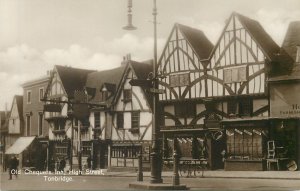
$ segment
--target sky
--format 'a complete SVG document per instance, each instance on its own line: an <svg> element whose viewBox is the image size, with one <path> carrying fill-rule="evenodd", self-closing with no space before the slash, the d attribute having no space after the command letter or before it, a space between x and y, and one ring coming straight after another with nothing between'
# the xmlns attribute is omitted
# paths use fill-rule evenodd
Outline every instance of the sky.
<svg viewBox="0 0 300 191"><path fill-rule="evenodd" d="M43 76L56 65L61 65L98 70L103 70L118 67L126 54L130 53L132 59L139 61L148 60L153 57L153 31L152 16L153 0L133 0L133 23L138 29L134 31L126 31L121 28L127 24L127 0L0 0L0 82L0 110L10 109L13 96L23 94L21 85L26 82ZM160 53L175 22L180 23L202 30L212 43L216 43L226 22L232 12L235 11L260 22L276 43L281 46L289 23L296 20L300 20L300 0L157 0L158 19L158 54Z"/></svg>

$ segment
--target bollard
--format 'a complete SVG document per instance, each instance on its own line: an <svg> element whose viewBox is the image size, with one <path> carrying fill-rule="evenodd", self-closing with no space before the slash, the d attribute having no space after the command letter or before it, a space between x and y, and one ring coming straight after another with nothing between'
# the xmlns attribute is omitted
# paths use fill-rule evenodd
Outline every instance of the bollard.
<svg viewBox="0 0 300 191"><path fill-rule="evenodd" d="M137 181L143 181L143 174L142 159L142 155L141 152L138 156L138 170L137 177Z"/></svg>
<svg viewBox="0 0 300 191"><path fill-rule="evenodd" d="M174 149L173 160L173 178L172 176L173 180L173 186L179 185L180 183L178 169L179 163L179 159L176 149Z"/></svg>

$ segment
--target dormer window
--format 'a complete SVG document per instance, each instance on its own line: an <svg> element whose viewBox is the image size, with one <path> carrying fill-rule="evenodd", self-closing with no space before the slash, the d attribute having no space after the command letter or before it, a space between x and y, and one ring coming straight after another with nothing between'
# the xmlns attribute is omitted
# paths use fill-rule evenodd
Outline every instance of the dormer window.
<svg viewBox="0 0 300 191"><path fill-rule="evenodd" d="M106 101L108 97L108 91L106 87L107 86L103 86L103 88L101 90L101 99L102 101Z"/></svg>

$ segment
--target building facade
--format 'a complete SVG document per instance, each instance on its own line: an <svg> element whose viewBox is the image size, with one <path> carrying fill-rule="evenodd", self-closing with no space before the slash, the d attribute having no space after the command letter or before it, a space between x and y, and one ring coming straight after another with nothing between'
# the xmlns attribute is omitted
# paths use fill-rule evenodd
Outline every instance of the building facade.
<svg viewBox="0 0 300 191"><path fill-rule="evenodd" d="M87 76L87 74L93 72L92 70L87 70L56 65L51 73L50 79L45 92L45 108L44 106L45 117L49 126L49 166L50 170L54 170L55 166L60 160L65 159L68 167L73 166L78 169L79 165L80 152L78 152L80 147L80 140L78 135L83 135L89 136L86 130L81 134L80 131L89 129L88 118L78 119L73 114L73 104L75 101L76 92L82 92L84 88Z"/></svg>
<svg viewBox="0 0 300 191"><path fill-rule="evenodd" d="M160 89L164 89L166 93L159 96L164 116L160 127L166 143L164 150L169 150L170 141L175 137L179 142L179 152L181 157L194 158L203 158L207 159L210 169L224 168L228 170L263 170L267 153L267 143L269 139L269 123L268 118L270 114L269 89L266 81L272 76L278 75L279 71L285 73L291 70L291 58L284 52L280 52L280 47L275 43L258 22L234 12L227 21L224 29L216 45L212 45L201 31L179 24L175 25L165 47L159 62L158 70L164 77L160 82Z"/></svg>
<svg viewBox="0 0 300 191"><path fill-rule="evenodd" d="M10 113L11 112L5 111L0 111L0 170L1 172L6 171L7 167L7 160L5 156L6 146L7 139L8 133L8 121Z"/></svg>
<svg viewBox="0 0 300 191"><path fill-rule="evenodd" d="M22 85L23 89L23 111L24 127L23 136L28 137L35 137L33 144L29 145L33 152L28 152L24 153L24 159L25 159L24 163L28 166L33 166L38 169L42 170L46 170L48 166L48 124L45 119L44 110L44 104L43 100L45 93L46 88L49 82L50 74L27 82Z"/></svg>
<svg viewBox="0 0 300 191"><path fill-rule="evenodd" d="M281 170L292 170L299 169L300 163L300 106L299 98L300 94L300 21L290 22L289 27L282 45L282 51L286 51L293 59L293 69L289 73L276 76L269 79L270 95L270 135L270 140L274 141L275 151L275 161Z"/></svg>

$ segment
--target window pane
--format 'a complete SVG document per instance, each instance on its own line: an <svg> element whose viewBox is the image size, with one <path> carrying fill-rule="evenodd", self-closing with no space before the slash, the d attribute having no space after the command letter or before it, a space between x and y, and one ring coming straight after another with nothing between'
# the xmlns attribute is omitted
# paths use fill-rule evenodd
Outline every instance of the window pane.
<svg viewBox="0 0 300 191"><path fill-rule="evenodd" d="M122 112L118 112L120 113L117 113L117 128L124 128L124 117Z"/></svg>
<svg viewBox="0 0 300 191"><path fill-rule="evenodd" d="M139 128L140 114L140 112L138 111L133 111L131 116L132 124L132 128Z"/></svg>

